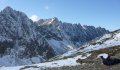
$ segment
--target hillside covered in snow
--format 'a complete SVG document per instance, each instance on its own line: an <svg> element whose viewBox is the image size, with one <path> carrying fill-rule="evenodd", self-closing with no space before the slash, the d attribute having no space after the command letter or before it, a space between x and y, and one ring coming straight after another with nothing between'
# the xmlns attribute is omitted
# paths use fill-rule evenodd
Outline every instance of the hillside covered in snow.
<svg viewBox="0 0 120 70"><path fill-rule="evenodd" d="M25 13L18 11L15 10L10 7L7 7L1 11L0 14L0 66L17 66L22 65L33 64L47 61L54 56L62 54L68 51L79 47L84 43L101 36L107 33L109 33L109 31L104 28L98 27L99 28L95 28L94 26L82 26L79 24L64 23L60 21L56 18L45 19L41 19L37 22L33 22L32 20L27 17Z"/></svg>

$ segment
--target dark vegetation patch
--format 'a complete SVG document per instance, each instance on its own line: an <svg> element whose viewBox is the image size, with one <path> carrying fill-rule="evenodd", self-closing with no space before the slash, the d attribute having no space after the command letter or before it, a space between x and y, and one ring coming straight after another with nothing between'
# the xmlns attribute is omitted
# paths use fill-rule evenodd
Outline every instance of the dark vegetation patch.
<svg viewBox="0 0 120 70"><path fill-rule="evenodd" d="M91 56L95 58L96 56L97 58L97 55L102 53L106 53L112 56L114 56L119 53L120 53L120 46L112 46L114 47L105 48L98 50L91 51L90 53L92 53Z"/></svg>
<svg viewBox="0 0 120 70"><path fill-rule="evenodd" d="M83 63L94 63L95 61L95 60L99 54L106 53L110 55L111 56L115 56L115 55L120 53L120 46L112 46L114 47L104 48L99 50L95 50L88 53L91 53L91 55L85 59L79 59L75 61L82 64Z"/></svg>
<svg viewBox="0 0 120 70"><path fill-rule="evenodd" d="M75 61L78 63L82 63L80 64L85 63L94 63L94 61L93 60L83 59L79 59Z"/></svg>

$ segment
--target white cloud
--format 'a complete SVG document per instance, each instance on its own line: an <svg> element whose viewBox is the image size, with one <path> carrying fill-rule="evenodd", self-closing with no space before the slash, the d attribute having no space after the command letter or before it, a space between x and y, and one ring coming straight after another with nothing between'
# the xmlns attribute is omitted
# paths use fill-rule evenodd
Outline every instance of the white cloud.
<svg viewBox="0 0 120 70"><path fill-rule="evenodd" d="M49 8L49 6L47 4L44 8L46 9L44 10L48 10Z"/></svg>
<svg viewBox="0 0 120 70"><path fill-rule="evenodd" d="M37 15L33 15L30 17L31 21L32 19L34 23L35 22L39 20L38 16Z"/></svg>

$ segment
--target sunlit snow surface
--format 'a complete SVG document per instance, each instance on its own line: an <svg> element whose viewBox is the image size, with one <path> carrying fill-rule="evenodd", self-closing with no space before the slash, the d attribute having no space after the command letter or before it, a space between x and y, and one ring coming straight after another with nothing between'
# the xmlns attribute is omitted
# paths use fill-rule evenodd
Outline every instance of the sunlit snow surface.
<svg viewBox="0 0 120 70"><path fill-rule="evenodd" d="M78 59L84 59L88 57L89 56L91 55L89 54L86 56L82 57L82 55L77 56L73 58L64 59L56 61L49 62L36 64L31 65L27 65L31 67L29 68L24 69L26 70L30 70L34 69L35 70L39 70L41 68L51 67L49 68L54 67L59 67L66 66L70 66L81 65L75 61ZM19 69L26 67L24 66L17 66L15 67L1 67L0 70L21 70ZM32 68L35 66L37 68Z"/></svg>

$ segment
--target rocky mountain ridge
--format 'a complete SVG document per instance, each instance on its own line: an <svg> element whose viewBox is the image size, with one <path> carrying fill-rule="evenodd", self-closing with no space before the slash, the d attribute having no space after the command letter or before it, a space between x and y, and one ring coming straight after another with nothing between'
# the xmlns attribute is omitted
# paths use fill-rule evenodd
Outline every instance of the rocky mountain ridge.
<svg viewBox="0 0 120 70"><path fill-rule="evenodd" d="M100 27L95 28L94 26L90 26L84 25L83 26L79 23L80 24L75 24L63 22L59 21L55 16L54 18L46 19L41 19L37 22L38 26L46 28L48 30L53 33L60 38L64 40L72 43L71 46L73 43L73 46L78 47L82 46L80 45L82 44L96 38L97 37L99 37L105 34L105 33L109 33L110 32L105 29Z"/></svg>
<svg viewBox="0 0 120 70"><path fill-rule="evenodd" d="M103 29L105 28L98 27L100 28L96 28L92 26L82 26L79 24L73 24L63 23L56 18L48 19L44 20L44 19L39 20L37 23L31 20L22 12L14 10L10 7L6 7L5 9L0 12L0 65L3 66L13 66L31 64L43 62L46 60L59 54L62 54L66 52L71 49L79 47L81 44L100 36L104 35L104 34L109 32L110 31Z"/></svg>

